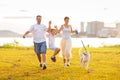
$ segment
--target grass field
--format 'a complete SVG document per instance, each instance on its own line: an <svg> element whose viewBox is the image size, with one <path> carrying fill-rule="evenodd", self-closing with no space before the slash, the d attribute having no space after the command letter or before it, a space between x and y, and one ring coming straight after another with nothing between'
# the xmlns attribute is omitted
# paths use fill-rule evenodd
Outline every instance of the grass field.
<svg viewBox="0 0 120 80"><path fill-rule="evenodd" d="M57 56L57 62L55 63L50 60L50 58L53 53L52 51L48 49L47 52L47 69L45 70L41 70L37 59L32 48L0 48L0 80L120 80L120 47L105 47L101 48L89 48L89 50L91 53L91 60L89 66L89 71L87 72L84 68L80 68L79 66L80 64L80 60L78 52L79 50L78 48L74 48L72 51L73 57L71 60L71 66L70 66L66 68L63 67L63 63L62 59Z"/></svg>

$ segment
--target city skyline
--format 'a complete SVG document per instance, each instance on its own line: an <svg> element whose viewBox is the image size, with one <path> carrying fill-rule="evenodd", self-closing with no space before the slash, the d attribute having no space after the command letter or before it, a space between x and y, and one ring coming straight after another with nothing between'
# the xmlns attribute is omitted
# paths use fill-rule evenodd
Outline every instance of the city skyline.
<svg viewBox="0 0 120 80"><path fill-rule="evenodd" d="M105 24L106 26L115 27L115 23L119 22L120 20L120 15L119 17L120 12L119 7L120 7L119 2L119 0L56 0L51 1L49 0L12 0L1 0L0 3L0 11L1 9L0 18L0 30L9 30L20 33L24 33L25 31L29 29L29 28L32 24L36 23L35 18L38 14L42 15L43 17L42 23L46 25L46 26L48 25L48 21L51 20L53 21L53 25L58 25L59 28L64 22L63 18L66 16L69 16L70 18L70 23L73 27L73 29L78 29L79 31L80 22L84 22L86 23L92 21L100 21L105 22Z"/></svg>

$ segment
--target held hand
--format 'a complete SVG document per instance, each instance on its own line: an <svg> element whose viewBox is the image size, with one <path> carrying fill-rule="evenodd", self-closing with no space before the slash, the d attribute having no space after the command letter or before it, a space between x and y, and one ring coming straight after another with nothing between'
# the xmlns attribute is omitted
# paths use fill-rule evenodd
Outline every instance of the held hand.
<svg viewBox="0 0 120 80"><path fill-rule="evenodd" d="M23 35L23 38L25 38L25 35Z"/></svg>
<svg viewBox="0 0 120 80"><path fill-rule="evenodd" d="M78 34L78 30L75 30L75 33Z"/></svg>
<svg viewBox="0 0 120 80"><path fill-rule="evenodd" d="M57 29L57 25L56 25L53 27Z"/></svg>

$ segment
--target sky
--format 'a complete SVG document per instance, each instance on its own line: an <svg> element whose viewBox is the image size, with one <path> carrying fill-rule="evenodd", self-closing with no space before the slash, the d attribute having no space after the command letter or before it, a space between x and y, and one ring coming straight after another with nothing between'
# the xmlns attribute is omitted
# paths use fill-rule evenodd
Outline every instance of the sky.
<svg viewBox="0 0 120 80"><path fill-rule="evenodd" d="M27 30L28 30L31 25L36 23L36 21L35 19L36 15L41 15L42 17L42 23L48 26L48 21L51 20L52 20L53 23L52 26L57 25L59 28L60 26L60 25L64 24L64 17L66 16L70 17L70 24L72 25L73 29L78 29L79 31L80 23L80 22L84 22L86 23L92 21L101 21L105 22L105 25L111 27L116 25L114 24L120 21L120 4L119 6L120 1L118 0L0 0L0 30L10 30L22 34Z"/></svg>

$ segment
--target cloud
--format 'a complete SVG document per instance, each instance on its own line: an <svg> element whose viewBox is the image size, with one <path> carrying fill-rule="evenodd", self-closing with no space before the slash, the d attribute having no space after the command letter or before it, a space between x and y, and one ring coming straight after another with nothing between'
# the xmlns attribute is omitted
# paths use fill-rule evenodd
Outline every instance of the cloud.
<svg viewBox="0 0 120 80"><path fill-rule="evenodd" d="M20 12L30 12L28 10L20 9L22 10L17 10Z"/></svg>
<svg viewBox="0 0 120 80"><path fill-rule="evenodd" d="M7 16L3 18L6 19L30 19L31 17L31 19L35 17L29 16Z"/></svg>

